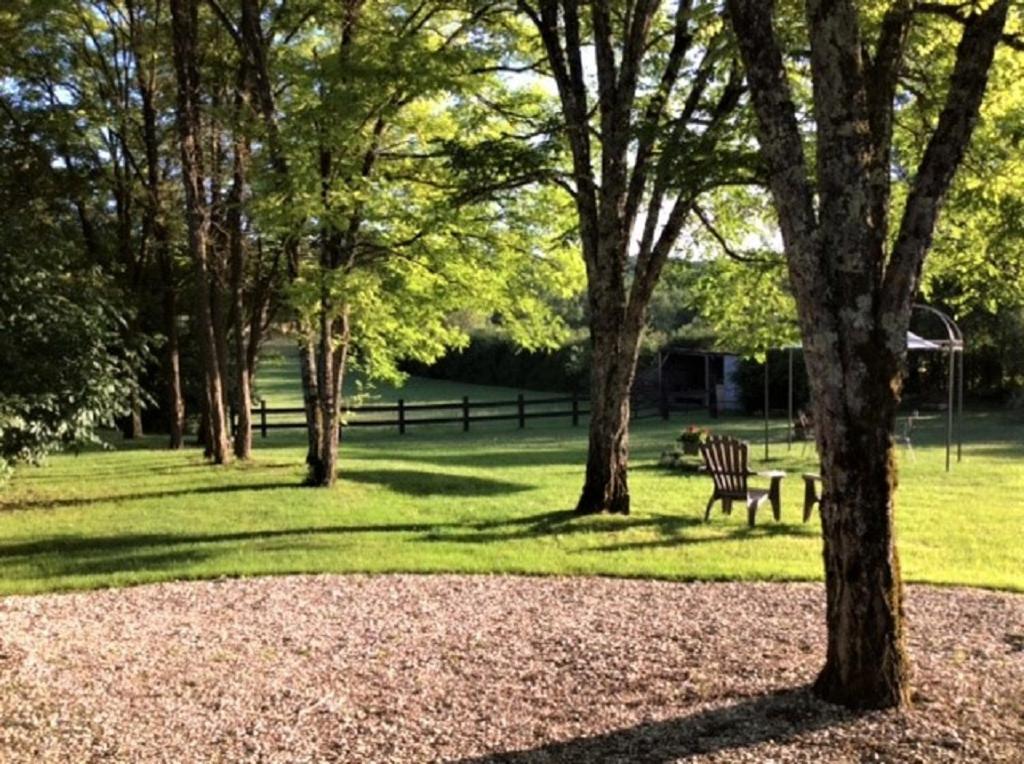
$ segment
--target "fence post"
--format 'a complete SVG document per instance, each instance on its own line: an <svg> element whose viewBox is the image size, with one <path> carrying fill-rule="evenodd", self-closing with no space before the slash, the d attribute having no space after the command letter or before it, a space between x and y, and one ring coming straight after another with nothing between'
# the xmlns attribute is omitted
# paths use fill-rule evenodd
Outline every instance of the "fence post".
<svg viewBox="0 0 1024 764"><path fill-rule="evenodd" d="M524 396L521 392L517 397L518 416L519 426L520 430L525 428L525 405Z"/></svg>
<svg viewBox="0 0 1024 764"><path fill-rule="evenodd" d="M398 399L398 425L400 434L405 434L406 429L405 412L405 404L404 399Z"/></svg>
<svg viewBox="0 0 1024 764"><path fill-rule="evenodd" d="M464 395L462 404L463 422L462 421L463 428L463 432L468 432L470 425L470 410L469 397Z"/></svg>
<svg viewBox="0 0 1024 764"><path fill-rule="evenodd" d="M574 391L572 398L572 426L577 427L579 424L579 404L578 393Z"/></svg>
<svg viewBox="0 0 1024 764"><path fill-rule="evenodd" d="M260 409L260 415L261 437L266 439L267 435L267 407L265 398L261 398Z"/></svg>

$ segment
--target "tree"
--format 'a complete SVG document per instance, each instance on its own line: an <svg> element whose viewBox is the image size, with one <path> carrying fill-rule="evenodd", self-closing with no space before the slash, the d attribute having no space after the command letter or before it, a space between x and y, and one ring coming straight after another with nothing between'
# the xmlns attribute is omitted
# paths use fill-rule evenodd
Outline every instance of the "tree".
<svg viewBox="0 0 1024 764"><path fill-rule="evenodd" d="M162 53L169 41L166 6L161 0L76 0L64 3L43 3L14 0L5 7L13 22L10 31L0 27L3 42L0 66L11 103L31 125L34 140L47 146L64 171L63 183L48 190L65 199L76 211L78 230L68 232L77 240L89 263L102 269L124 293L119 303L130 309L131 319L122 328L130 345L135 337L162 335L163 369L140 368L142 386L165 389L163 400L172 448L182 446L185 420L179 328L181 274L178 253L182 230L172 212L179 200L168 178L177 172L166 125L173 117L173 69ZM126 438L142 434L142 413L138 398L120 424Z"/></svg>
<svg viewBox="0 0 1024 764"><path fill-rule="evenodd" d="M137 336L128 345L124 328L132 310L121 302L116 284L83 254L74 235L79 226L74 208L66 203L60 191L71 168L54 168L46 145L36 141L35 115L0 101L9 120L0 122L0 209L19 211L5 218L0 230L0 388L0 477L17 463L37 463L52 451L98 441L98 429L131 412L131 400L145 397L136 380L148 354L145 339Z"/></svg>
<svg viewBox="0 0 1024 764"><path fill-rule="evenodd" d="M523 189L518 201L500 200L468 190L463 181L459 133L493 136L495 118L472 103L473 96L505 87L495 72L484 71L499 51L480 31L481 18L491 11L431 2L372 5L355 0L326 7L316 3L259 5L245 0L237 17L215 0L207 3L234 42L249 72L248 93L261 126L252 158L255 188L251 217L260 230L283 246L288 269L289 301L299 339L308 435L309 484L329 487L336 479L344 377L354 368L365 378L397 379L399 359L431 360L467 338L450 315L465 309L500 315L503 328L526 345L541 346L561 329L545 302L530 292L566 291L576 270L560 274L562 243L545 241L550 189Z"/></svg>
<svg viewBox="0 0 1024 764"><path fill-rule="evenodd" d="M585 482L576 508L579 513L629 513L630 503L627 477L630 395L651 294L698 196L723 181L735 164L726 158L744 155L744 147L730 138L734 112L742 91L741 79L715 17L715 4L682 0L675 5L649 0L620 5L609 0L591 0L584 15L578 0L519 0L518 6L537 28L548 72L555 80L573 169L561 183L575 200L580 244L587 275L591 360L589 443ZM584 60L590 49L594 54L597 90L593 94Z"/></svg>
<svg viewBox="0 0 1024 764"><path fill-rule="evenodd" d="M1009 0L998 0L964 18L942 111L928 135L898 223L890 233L894 111L910 36L917 31L914 1L888 2L878 21L864 17L851 0L808 0L805 11L813 102L815 168L809 168L780 38L774 26L775 6L768 0L729 0L728 9L745 68L798 312L811 386L822 472L826 488L821 509L827 596L828 658L814 686L818 694L831 701L857 707L895 707L909 702L908 660L905 642L902 581L893 536L893 508L897 478L891 434L899 397L911 308L941 205L971 137L1008 10Z"/></svg>
<svg viewBox="0 0 1024 764"><path fill-rule="evenodd" d="M181 155L181 172L185 193L189 248L195 272L196 314L206 385L206 409L209 426L207 446L215 463L222 464L231 461L230 435L226 402L224 370L227 362L216 332L210 262L210 205L204 180L200 102L201 97L198 49L198 8L196 0L172 0L170 4L172 20L173 54L177 80L177 113L176 117Z"/></svg>

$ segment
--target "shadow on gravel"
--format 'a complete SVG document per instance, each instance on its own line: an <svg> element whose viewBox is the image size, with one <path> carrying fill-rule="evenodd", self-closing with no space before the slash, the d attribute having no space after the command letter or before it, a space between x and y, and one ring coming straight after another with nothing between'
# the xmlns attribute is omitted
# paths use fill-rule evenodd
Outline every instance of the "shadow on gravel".
<svg viewBox="0 0 1024 764"><path fill-rule="evenodd" d="M501 752L459 760L458 764L548 764L644 762L648 764L667 763L694 756L711 754L746 748L769 742L784 743L804 733L853 722L863 714L819 701L812 696L808 686L753 697L729 706L702 711L692 715L616 730L602 734L546 744L527 750Z"/></svg>

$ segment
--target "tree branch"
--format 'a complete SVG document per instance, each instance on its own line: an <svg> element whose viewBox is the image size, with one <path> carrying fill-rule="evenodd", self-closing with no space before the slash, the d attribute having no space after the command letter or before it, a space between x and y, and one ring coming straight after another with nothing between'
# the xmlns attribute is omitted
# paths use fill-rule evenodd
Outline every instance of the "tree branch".
<svg viewBox="0 0 1024 764"><path fill-rule="evenodd" d="M937 15L945 17L963 24L967 23L971 17L971 11L977 5L973 2L964 2L953 4L937 2L917 2L914 7L914 12L924 14ZM1024 37L1002 32L998 40L1012 49L1024 52Z"/></svg>
<svg viewBox="0 0 1024 764"><path fill-rule="evenodd" d="M882 311L897 311L909 304L916 290L925 255L930 245L940 207L957 168L967 148L980 109L996 47L1001 39L1010 0L996 0L988 9L967 19L956 53L956 58L945 105L923 156L908 197L895 246L884 276Z"/></svg>
<svg viewBox="0 0 1024 764"><path fill-rule="evenodd" d="M220 4L218 0L207 0L207 3L234 41L241 49L242 46L242 36L240 31Z"/></svg>
<svg viewBox="0 0 1024 764"><path fill-rule="evenodd" d="M773 28L774 3L764 0L728 0L728 8L746 70L754 109L757 116L761 147L768 168L769 186L775 199L781 232L791 261L790 272L794 290L808 298L823 286L823 271L815 245L817 234L817 220L801 135L779 44Z"/></svg>
<svg viewBox="0 0 1024 764"><path fill-rule="evenodd" d="M772 262L766 258L742 254L730 246L724 237L714 226L712 222L700 205L694 202L692 206L693 211L702 225L711 235L719 245L724 253L732 259L740 262L756 264L766 264Z"/></svg>

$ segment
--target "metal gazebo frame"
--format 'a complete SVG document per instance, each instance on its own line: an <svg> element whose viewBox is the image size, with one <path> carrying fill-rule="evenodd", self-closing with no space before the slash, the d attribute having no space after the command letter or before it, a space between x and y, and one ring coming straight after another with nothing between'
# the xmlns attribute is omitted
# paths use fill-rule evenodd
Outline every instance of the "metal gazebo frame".
<svg viewBox="0 0 1024 764"><path fill-rule="evenodd" d="M952 443L955 423L956 445L956 462L962 462L962 427L964 392L964 369L963 354L965 345L961 329L950 316L931 306L914 303L912 310L921 311L938 318L946 334L944 338L925 338L908 331L907 342L908 351L940 352L946 354L948 359L946 442L946 453L945 468L948 473L951 468ZM794 351L803 347L799 344L785 347L788 355L788 411L787 442L790 447L793 441L794 420L793 365ZM765 460L769 458L769 374L767 357L764 366L764 432Z"/></svg>

